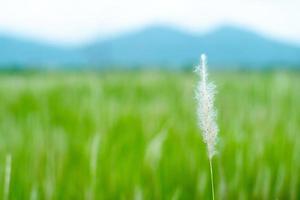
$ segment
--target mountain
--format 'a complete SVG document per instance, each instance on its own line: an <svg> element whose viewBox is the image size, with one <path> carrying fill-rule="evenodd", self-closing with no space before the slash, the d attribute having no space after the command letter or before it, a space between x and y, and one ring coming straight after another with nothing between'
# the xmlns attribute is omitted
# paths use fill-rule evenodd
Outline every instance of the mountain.
<svg viewBox="0 0 300 200"><path fill-rule="evenodd" d="M300 47L287 44L269 39L247 30L231 26L223 26L204 34L191 34L171 28L159 26L154 26L136 32L125 34L109 40L97 42L84 47L84 53L91 61L95 62L131 64L141 65L162 64L184 64L198 61L200 53L205 52L209 55L210 62L219 65L234 65L238 64L253 65L282 64L280 63L291 64L296 64L300 63Z"/></svg>
<svg viewBox="0 0 300 200"><path fill-rule="evenodd" d="M223 66L263 66L275 64L296 65L300 64L300 46L293 45L282 42L269 39L251 31L237 27L231 26L222 26L209 32L200 34L193 34L176 29L164 26L151 26L143 29L126 33L104 40L97 40L76 48L66 48L42 43L24 38L20 38L4 35L0 35L0 66L17 64L22 66L33 65L42 67L46 65L63 66L67 65L71 67L80 65L91 66L107 66L111 65L130 66L136 66L138 65L147 67L154 66L180 66L186 64L190 65L198 62L200 53L204 52L208 54L210 63L214 65Z"/></svg>
<svg viewBox="0 0 300 200"><path fill-rule="evenodd" d="M106 62L113 63L149 65L156 64L181 64L191 62L195 57L198 58L201 51L197 45L199 38L197 37L175 29L156 26L154 27L150 27L136 32L128 33L112 39L95 43L84 47L84 52L87 57L94 62Z"/></svg>
<svg viewBox="0 0 300 200"><path fill-rule="evenodd" d="M236 63L241 64L263 65L270 64L296 64L300 63L300 46L297 46L280 42L266 38L250 31L234 27L224 26L202 36L200 42L202 50L208 54L218 63L227 63L232 64Z"/></svg>
<svg viewBox="0 0 300 200"><path fill-rule="evenodd" d="M77 64L84 63L84 59L80 52L77 51L77 50L65 48L60 47L35 41L25 38L14 37L7 35L0 35L0 66L9 65L14 65L27 66L38 65L49 66L54 65Z"/></svg>

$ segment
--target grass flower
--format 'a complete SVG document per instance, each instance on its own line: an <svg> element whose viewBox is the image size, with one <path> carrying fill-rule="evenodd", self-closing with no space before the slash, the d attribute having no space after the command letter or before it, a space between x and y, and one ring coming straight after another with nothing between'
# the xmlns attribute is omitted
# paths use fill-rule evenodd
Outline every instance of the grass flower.
<svg viewBox="0 0 300 200"><path fill-rule="evenodd" d="M202 132L203 139L206 144L209 161L211 175L212 195L213 200L214 198L214 189L213 178L212 159L216 152L215 148L216 144L218 131L218 127L216 121L216 112L214 108L215 84L208 82L207 66L206 55L202 54L201 57L201 63L196 69L197 73L199 73L201 78L197 87L196 93L196 97L198 104L197 110L198 120L199 126Z"/></svg>

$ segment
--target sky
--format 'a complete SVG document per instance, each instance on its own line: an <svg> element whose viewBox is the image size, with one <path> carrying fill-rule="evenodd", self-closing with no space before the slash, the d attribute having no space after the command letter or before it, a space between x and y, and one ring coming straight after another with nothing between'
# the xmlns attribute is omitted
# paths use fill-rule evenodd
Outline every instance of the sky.
<svg viewBox="0 0 300 200"><path fill-rule="evenodd" d="M18 34L50 42L58 42L68 44L77 44L86 42L94 38L101 38L154 24L164 24L174 26L192 32L208 31L211 29L223 24L233 24L251 29L267 36L277 39L300 44L300 0L188 0L0 0L0 32L6 32Z"/></svg>

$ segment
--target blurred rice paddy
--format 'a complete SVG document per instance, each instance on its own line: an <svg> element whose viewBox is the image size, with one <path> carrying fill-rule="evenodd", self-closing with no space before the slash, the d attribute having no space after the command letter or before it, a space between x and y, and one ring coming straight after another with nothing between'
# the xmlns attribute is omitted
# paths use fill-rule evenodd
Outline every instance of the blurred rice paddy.
<svg viewBox="0 0 300 200"><path fill-rule="evenodd" d="M66 72L0 74L0 198L4 196L5 158L10 153L12 157L11 181L9 191L9 199L188 199L210 199L209 167L205 149L196 121L194 91L196 83L196 76L190 72L136 71L138 72ZM228 73L213 73L211 78L218 87L217 102L220 136L217 155L214 159L216 199L300 199L300 74L296 73L277 72L265 73Z"/></svg>

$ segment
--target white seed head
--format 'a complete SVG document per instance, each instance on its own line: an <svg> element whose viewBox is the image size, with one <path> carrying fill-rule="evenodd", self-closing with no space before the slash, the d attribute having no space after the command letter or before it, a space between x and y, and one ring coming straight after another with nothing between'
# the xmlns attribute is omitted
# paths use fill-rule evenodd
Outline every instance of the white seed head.
<svg viewBox="0 0 300 200"><path fill-rule="evenodd" d="M201 54L201 63L206 64L206 62L207 56L205 54Z"/></svg>
<svg viewBox="0 0 300 200"><path fill-rule="evenodd" d="M198 123L200 128L202 132L203 139L207 146L207 150L209 159L212 159L216 151L215 150L216 140L217 142L218 127L216 121L216 112L214 108L215 85L211 83L207 82L207 77L208 75L206 69L206 55L202 53L201 58L201 65L197 67L199 73L201 78L198 84L196 92L196 97L198 105L197 107Z"/></svg>

